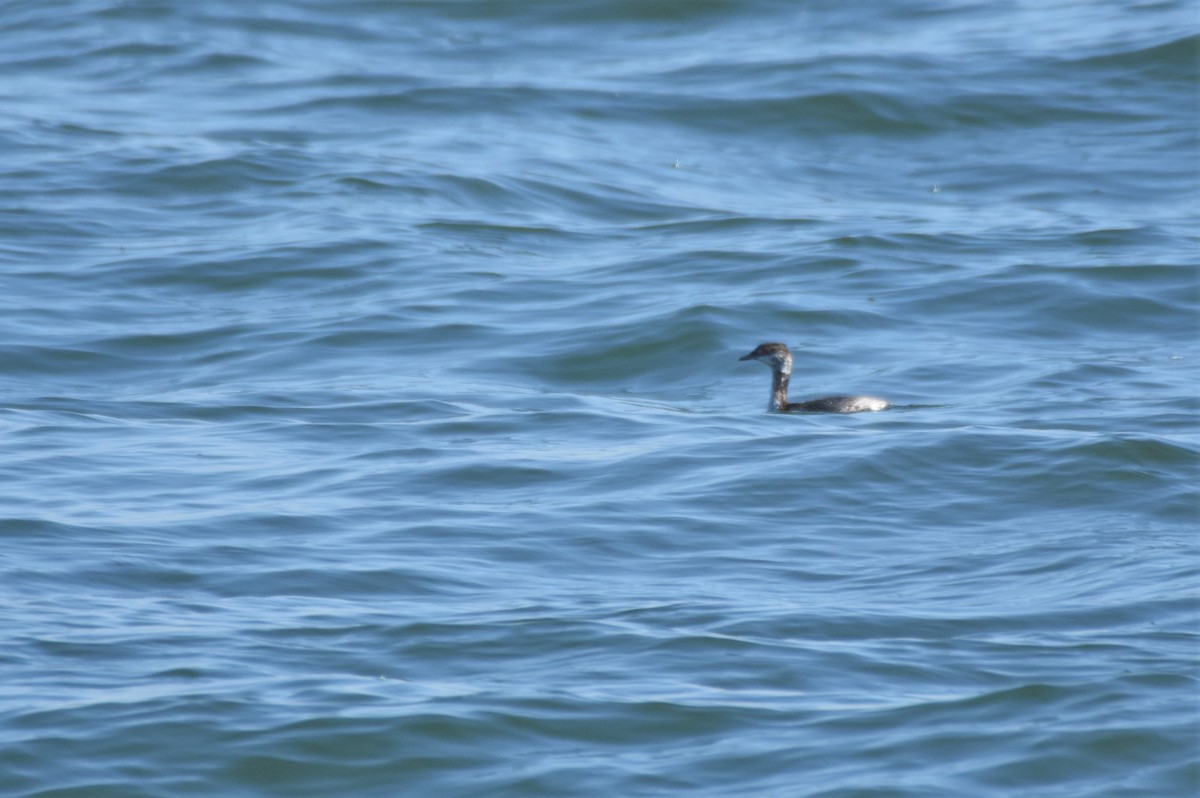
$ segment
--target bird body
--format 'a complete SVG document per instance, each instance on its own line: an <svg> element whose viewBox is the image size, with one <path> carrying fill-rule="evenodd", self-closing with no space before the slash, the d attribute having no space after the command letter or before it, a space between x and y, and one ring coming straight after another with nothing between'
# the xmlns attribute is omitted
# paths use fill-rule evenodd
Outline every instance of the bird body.
<svg viewBox="0 0 1200 798"><path fill-rule="evenodd" d="M883 410L890 405L886 400L869 396L833 396L798 402L789 402L788 389L794 359L785 344L779 343L763 343L739 360L756 360L765 364L772 369L772 381L771 396L768 407L769 412L799 412L852 413Z"/></svg>

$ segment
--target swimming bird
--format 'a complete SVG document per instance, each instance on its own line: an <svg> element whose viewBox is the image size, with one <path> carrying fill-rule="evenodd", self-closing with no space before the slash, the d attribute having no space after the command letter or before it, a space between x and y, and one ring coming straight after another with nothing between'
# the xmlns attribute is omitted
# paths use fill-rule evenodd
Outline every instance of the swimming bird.
<svg viewBox="0 0 1200 798"><path fill-rule="evenodd" d="M762 343L739 361L756 360L769 366L772 371L772 384L770 401L768 407L768 412L804 412L851 413L882 410L890 406L886 400L868 396L833 396L798 402L788 402L788 386L792 370L793 358L786 345L779 343Z"/></svg>

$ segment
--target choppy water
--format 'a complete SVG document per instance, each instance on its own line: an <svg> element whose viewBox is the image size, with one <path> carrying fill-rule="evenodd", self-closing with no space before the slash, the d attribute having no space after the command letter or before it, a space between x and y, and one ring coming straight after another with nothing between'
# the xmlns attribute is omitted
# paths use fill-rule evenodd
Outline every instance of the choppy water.
<svg viewBox="0 0 1200 798"><path fill-rule="evenodd" d="M1198 19L1195 3L1173 2L505 2L75 0L0 4L0 76L0 621L0 794L25 797L326 796L1185 796L1197 789L1197 429ZM797 351L796 396L849 391L883 394L904 408L856 416L767 416L767 370L736 358L768 339Z"/></svg>

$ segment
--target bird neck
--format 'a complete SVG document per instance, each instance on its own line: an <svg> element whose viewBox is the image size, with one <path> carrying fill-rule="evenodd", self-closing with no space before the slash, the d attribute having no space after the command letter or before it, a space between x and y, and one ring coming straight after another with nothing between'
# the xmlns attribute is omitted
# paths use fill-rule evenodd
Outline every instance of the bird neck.
<svg viewBox="0 0 1200 798"><path fill-rule="evenodd" d="M778 367L772 369L772 380L771 399L769 409L773 411L778 411L788 404L788 388L790 379L791 367L790 361L785 361Z"/></svg>

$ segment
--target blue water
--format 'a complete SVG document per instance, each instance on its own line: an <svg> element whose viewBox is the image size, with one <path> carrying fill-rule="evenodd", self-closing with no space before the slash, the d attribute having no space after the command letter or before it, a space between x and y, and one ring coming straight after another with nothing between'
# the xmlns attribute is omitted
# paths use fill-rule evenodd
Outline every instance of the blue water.
<svg viewBox="0 0 1200 798"><path fill-rule="evenodd" d="M0 796L52 798L219 796L854 796L1193 796L1200 787L1200 673L1197 669L1200 357L1200 14L1194 2L637 2L610 0L9 2L0 10L0 614ZM786 341L796 354L795 399L849 392L886 396L897 408L862 415L767 415L768 371L737 359L762 341Z"/></svg>

